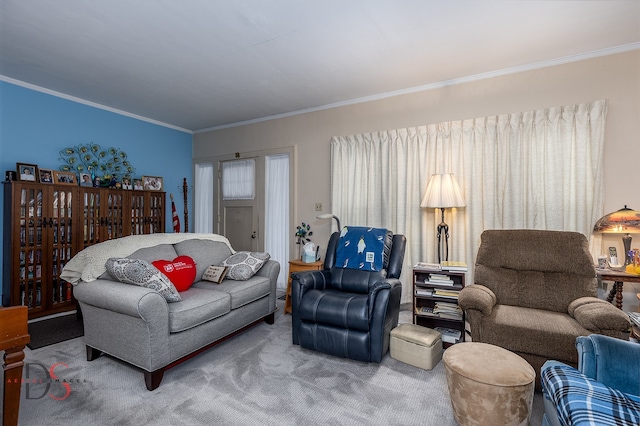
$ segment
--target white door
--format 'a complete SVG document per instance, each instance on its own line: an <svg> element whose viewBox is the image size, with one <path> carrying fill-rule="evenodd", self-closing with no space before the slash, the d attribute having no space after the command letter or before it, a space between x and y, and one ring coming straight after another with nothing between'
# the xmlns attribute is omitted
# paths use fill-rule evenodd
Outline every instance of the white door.
<svg viewBox="0 0 640 426"><path fill-rule="evenodd" d="M259 229L259 199L262 192L257 190L257 183L256 176L258 176L258 163L254 157L249 159L223 161L219 163L220 170L218 174L220 193L220 204L219 233L227 237L235 251L262 251L264 247L264 241Z"/></svg>

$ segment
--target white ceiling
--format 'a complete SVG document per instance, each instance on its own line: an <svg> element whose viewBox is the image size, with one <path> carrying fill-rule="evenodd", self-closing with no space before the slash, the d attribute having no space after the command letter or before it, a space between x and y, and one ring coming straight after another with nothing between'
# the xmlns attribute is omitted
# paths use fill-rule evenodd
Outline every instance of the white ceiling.
<svg viewBox="0 0 640 426"><path fill-rule="evenodd" d="M208 129L448 84L482 75L492 75L632 49L640 49L640 0L575 1L401 0L93 0L0 0L0 79L33 86L189 131Z"/></svg>

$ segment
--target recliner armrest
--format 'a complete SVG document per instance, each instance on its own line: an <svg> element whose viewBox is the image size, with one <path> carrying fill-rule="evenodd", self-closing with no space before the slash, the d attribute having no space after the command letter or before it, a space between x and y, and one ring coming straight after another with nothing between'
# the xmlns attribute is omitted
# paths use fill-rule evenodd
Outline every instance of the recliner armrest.
<svg viewBox="0 0 640 426"><path fill-rule="evenodd" d="M497 299L492 290L485 286L478 284L472 284L467 286L460 291L458 299L458 305L464 310L472 309L480 311L485 316L491 315L493 308L497 304Z"/></svg>
<svg viewBox="0 0 640 426"><path fill-rule="evenodd" d="M369 318L371 319L373 315L373 311L375 307L376 298L379 292L386 289L392 289L397 287L401 287L401 283L399 279L389 278L384 280L376 282L375 284L370 287L368 295L369 311Z"/></svg>
<svg viewBox="0 0 640 426"><path fill-rule="evenodd" d="M640 396L640 365L638 361L640 357L640 344L597 334L593 334L589 336L579 336L576 340L576 346L578 353L578 368L581 373L607 386L633 395Z"/></svg>
<svg viewBox="0 0 640 426"><path fill-rule="evenodd" d="M612 332L624 332L628 330L630 326L630 321L626 313L617 308L607 301L593 297L581 297L570 303L568 307L568 314L578 322L583 327L590 331L603 334L608 334Z"/></svg>

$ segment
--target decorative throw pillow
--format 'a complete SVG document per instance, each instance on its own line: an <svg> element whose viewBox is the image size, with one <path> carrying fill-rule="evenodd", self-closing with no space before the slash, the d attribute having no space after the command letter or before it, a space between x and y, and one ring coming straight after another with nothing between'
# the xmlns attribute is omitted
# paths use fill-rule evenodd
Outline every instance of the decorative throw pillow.
<svg viewBox="0 0 640 426"><path fill-rule="evenodd" d="M109 258L105 264L107 271L116 279L121 282L145 287L157 291L169 302L178 302L182 300L178 292L170 280L155 267L148 262L140 259L116 258Z"/></svg>
<svg viewBox="0 0 640 426"><path fill-rule="evenodd" d="M225 277L229 269L229 268L225 266L221 266L211 265L205 271L202 277L202 280L209 281L213 282L219 285Z"/></svg>
<svg viewBox="0 0 640 426"><path fill-rule="evenodd" d="M260 270L266 261L270 259L270 255L265 252L256 252L240 251L230 256L223 262L223 266L230 267L227 273L227 277L233 280L247 280Z"/></svg>
<svg viewBox="0 0 640 426"><path fill-rule="evenodd" d="M194 282L196 275L196 266L194 260L188 256L179 256L171 261L167 260L157 260L152 262L153 265L165 275L172 282L176 289L180 292L188 290Z"/></svg>

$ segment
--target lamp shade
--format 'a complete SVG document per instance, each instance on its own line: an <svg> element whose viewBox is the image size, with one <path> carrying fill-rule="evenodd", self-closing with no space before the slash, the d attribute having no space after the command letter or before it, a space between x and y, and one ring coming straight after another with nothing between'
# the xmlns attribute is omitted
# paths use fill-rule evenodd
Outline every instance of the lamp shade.
<svg viewBox="0 0 640 426"><path fill-rule="evenodd" d="M449 173L447 174L434 174L431 176L421 202L421 207L438 208L443 208L464 207L466 204L460 187L453 174Z"/></svg>
<svg viewBox="0 0 640 426"><path fill-rule="evenodd" d="M640 233L640 212L630 209L625 204L624 208L608 214L599 219L594 226L594 232L605 233Z"/></svg>

